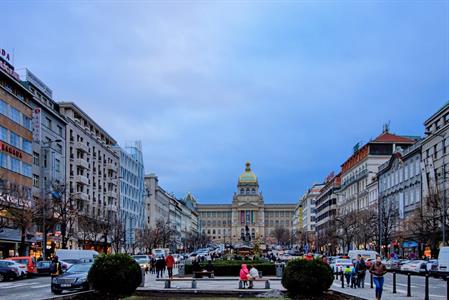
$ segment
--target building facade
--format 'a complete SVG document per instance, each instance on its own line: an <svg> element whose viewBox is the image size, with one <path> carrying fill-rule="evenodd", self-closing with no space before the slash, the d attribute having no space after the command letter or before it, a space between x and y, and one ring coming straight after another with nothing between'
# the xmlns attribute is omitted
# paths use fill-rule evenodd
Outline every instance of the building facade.
<svg viewBox="0 0 449 300"><path fill-rule="evenodd" d="M300 202L302 209L302 218L303 232L310 232L315 233L316 227L316 200L319 195L321 190L324 186L324 184L313 184L311 188L301 197Z"/></svg>
<svg viewBox="0 0 449 300"><path fill-rule="evenodd" d="M362 146L361 148L355 147L354 152L341 167L341 188L339 194L338 207L340 215L352 211L357 211L365 209L369 207L368 186L377 175L379 166L386 162L397 149L404 149L412 145L416 142L415 138L391 134L385 126L383 133L373 140Z"/></svg>
<svg viewBox="0 0 449 300"><path fill-rule="evenodd" d="M67 121L60 115L59 106L53 99L52 90L28 69L25 70L23 85L33 94L30 103L33 109L33 164L32 171L33 181L32 196L36 203L40 200L49 202L54 188L61 190L65 189L66 179L66 161L65 156L66 152L66 137L65 139ZM47 250L51 250L53 244L56 248L60 247L61 239L59 236L60 228L59 224L46 229L48 234L44 235L43 224L36 224L36 251L41 252L43 244L46 244Z"/></svg>
<svg viewBox="0 0 449 300"><path fill-rule="evenodd" d="M19 75L15 72L8 53L0 48L0 174L0 203L3 207L0 211L0 258L23 254L29 254L34 235L29 226L19 226L18 221L11 213L23 209L31 209L32 205L31 201L32 177L32 166L33 160L32 151L32 107L30 103L33 96L21 83ZM12 196L14 190L18 191L17 196ZM24 245L20 240L24 235Z"/></svg>
<svg viewBox="0 0 449 300"><path fill-rule="evenodd" d="M411 146L406 149L400 149L391 156L390 159L379 167L378 177L378 209L380 213L382 229L381 239L382 245L388 246L392 241L385 241L385 236L390 234L394 245L405 250L405 258L410 251L416 252L418 244L408 232L405 220L408 219L416 208L420 207L421 203L421 143L419 140L415 145ZM397 240L403 240L403 244L399 245Z"/></svg>
<svg viewBox="0 0 449 300"><path fill-rule="evenodd" d="M266 244L273 244L276 242L272 234L273 230L277 227L281 227L287 229L290 234L292 231L292 221L296 205L294 204L265 204L262 194L259 190L259 186L257 177L252 171L248 161L244 172L239 176L237 186L237 192L234 193L233 199L231 204L198 204L198 212L202 231L211 237L212 241L216 243L229 243L234 244L241 243L245 238L247 231L251 237L251 241L258 240Z"/></svg>
<svg viewBox="0 0 449 300"><path fill-rule="evenodd" d="M145 175L145 188L146 192L145 199L145 212L146 216L145 225L148 228L156 228L156 225L159 220L168 221L170 212L170 199L175 199L175 197L166 192L160 185L159 187L158 177L154 174Z"/></svg>
<svg viewBox="0 0 449 300"><path fill-rule="evenodd" d="M340 186L340 174L335 175L333 172L326 177L325 183L316 199L316 229L318 248L322 253L335 253L336 245L332 245L332 231L335 226L335 220L337 209L337 203L338 193Z"/></svg>
<svg viewBox="0 0 449 300"><path fill-rule="evenodd" d="M136 238L136 231L145 229L145 197L144 174L144 167L141 142L136 142L127 145L123 148L118 146L114 146L115 151L119 154L119 195L120 199L119 206L119 219L124 228L124 246L126 250L135 248Z"/></svg>
<svg viewBox="0 0 449 300"><path fill-rule="evenodd" d="M119 188L118 183L119 157L114 148L116 141L80 108L72 102L59 102L60 113L67 119L66 134L66 177L69 185L68 196L76 200L79 217L102 222L109 222L117 216L119 201ZM87 239L81 236L85 232L78 226L76 230L78 238L75 234L69 242L68 248L94 248L103 252L105 250L96 237Z"/></svg>

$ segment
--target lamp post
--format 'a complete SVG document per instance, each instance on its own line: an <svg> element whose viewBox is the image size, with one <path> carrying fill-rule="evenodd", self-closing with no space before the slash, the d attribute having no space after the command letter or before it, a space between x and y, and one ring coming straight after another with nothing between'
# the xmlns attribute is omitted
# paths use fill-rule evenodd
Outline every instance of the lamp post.
<svg viewBox="0 0 449 300"><path fill-rule="evenodd" d="M40 165L40 180L43 184L40 188L41 198L43 202L42 213L43 236L42 251L42 255L45 261L46 258L47 235L46 222L46 183L44 180L44 169L42 165ZM40 155L43 160L45 158L44 157L46 153L46 149L50 148L51 144L55 142L60 142L63 140L59 139L55 139L57 140L50 140L43 142L41 147L40 150Z"/></svg>
<svg viewBox="0 0 449 300"><path fill-rule="evenodd" d="M446 205L446 165L445 161L446 153L445 149L446 147L445 143L446 139L446 135L444 134L438 133L434 133L427 131L424 133L427 135L433 135L438 136L442 138L443 148L442 160L443 190L442 208L443 210L442 219L443 217L442 224L442 238L443 246L447 245L446 244L446 220L447 216Z"/></svg>

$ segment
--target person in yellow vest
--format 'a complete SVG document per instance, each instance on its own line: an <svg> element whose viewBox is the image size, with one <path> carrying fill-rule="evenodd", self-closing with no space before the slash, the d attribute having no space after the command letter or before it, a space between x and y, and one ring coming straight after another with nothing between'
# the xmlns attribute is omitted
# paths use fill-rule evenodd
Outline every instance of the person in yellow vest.
<svg viewBox="0 0 449 300"><path fill-rule="evenodd" d="M62 269L61 264L58 259L58 256L54 256L52 259L52 262L50 266L50 272L52 280L53 278L58 276L62 273Z"/></svg>

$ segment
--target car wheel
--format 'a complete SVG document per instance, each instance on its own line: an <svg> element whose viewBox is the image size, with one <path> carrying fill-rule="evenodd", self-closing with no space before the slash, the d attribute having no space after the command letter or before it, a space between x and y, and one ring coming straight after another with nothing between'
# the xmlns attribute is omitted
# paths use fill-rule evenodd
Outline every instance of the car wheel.
<svg viewBox="0 0 449 300"><path fill-rule="evenodd" d="M62 290L54 289L52 289L52 293L57 294L55 295L60 295L62 292Z"/></svg>
<svg viewBox="0 0 449 300"><path fill-rule="evenodd" d="M4 281L5 280L5 276L4 275L0 273L0 282Z"/></svg>

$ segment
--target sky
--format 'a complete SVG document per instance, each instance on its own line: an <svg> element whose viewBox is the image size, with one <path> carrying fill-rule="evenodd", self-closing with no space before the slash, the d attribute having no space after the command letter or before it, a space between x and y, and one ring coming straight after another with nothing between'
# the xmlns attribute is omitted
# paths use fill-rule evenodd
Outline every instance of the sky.
<svg viewBox="0 0 449 300"><path fill-rule="evenodd" d="M0 1L1 23L0 47L14 53L15 69L28 68L52 89L56 101L74 101L122 145L133 140L142 140L146 173L156 173L161 187L181 198L191 191L201 203L230 203L246 161L250 161L257 176L266 203L294 203L314 183L322 182L331 171L339 172L341 164L351 155L353 146L359 142L367 142L381 133L383 124L390 123L390 132L407 135L424 135L423 122L449 100L449 1L125 1Z"/></svg>

